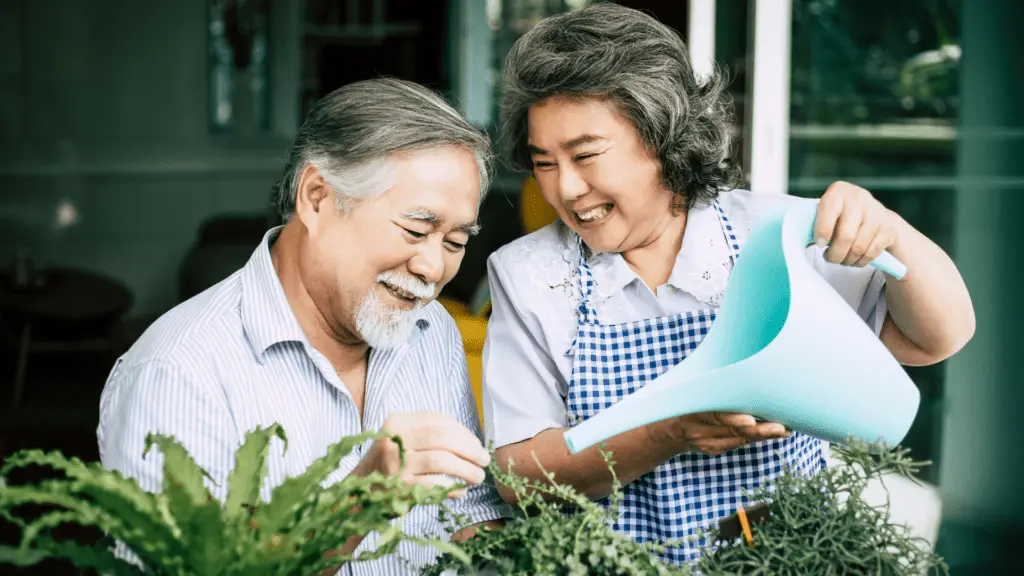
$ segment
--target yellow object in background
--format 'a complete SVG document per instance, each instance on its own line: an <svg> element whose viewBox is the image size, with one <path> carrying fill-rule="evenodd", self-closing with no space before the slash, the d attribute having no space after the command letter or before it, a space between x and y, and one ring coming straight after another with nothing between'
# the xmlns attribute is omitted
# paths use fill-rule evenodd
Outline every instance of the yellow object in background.
<svg viewBox="0 0 1024 576"><path fill-rule="evenodd" d="M558 219L558 215L554 208L541 195L539 185L534 177L530 176L525 181L522 189L521 202L521 214L524 231L528 234L541 229Z"/></svg>
<svg viewBox="0 0 1024 576"><path fill-rule="evenodd" d="M489 301L475 314L466 304L441 297L440 302L454 318L463 340L470 380L476 400L481 422L483 422L482 391L482 355L490 309ZM540 229L557 220L558 216L553 207L545 201L540 192L539 185L531 175L525 180L521 195L521 215L524 232L528 234ZM487 279L483 278L482 282L485 287Z"/></svg>

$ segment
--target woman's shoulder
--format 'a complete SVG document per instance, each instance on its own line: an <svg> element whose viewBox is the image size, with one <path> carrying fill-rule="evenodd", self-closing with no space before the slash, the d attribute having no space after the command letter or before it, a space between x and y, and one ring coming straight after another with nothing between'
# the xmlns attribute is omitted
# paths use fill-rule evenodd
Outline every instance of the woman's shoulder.
<svg viewBox="0 0 1024 576"><path fill-rule="evenodd" d="M540 229L516 239L495 251L488 259L506 269L519 271L525 267L531 269L537 267L567 265L573 263L576 250L573 233L560 220L556 221Z"/></svg>
<svg viewBox="0 0 1024 576"><path fill-rule="evenodd" d="M548 296L563 302L577 292L575 283L578 260L578 251L575 236L570 229L559 220L536 231L521 237L501 247L489 256L489 268L492 273L491 282L500 284L504 290L530 296L526 299L535 302L546 301Z"/></svg>
<svg viewBox="0 0 1024 576"><path fill-rule="evenodd" d="M719 194L718 199L720 205L726 216L735 229L743 233L749 233L759 217L768 211L784 206L802 202L811 202L815 200L781 193L774 193L754 192L743 189L733 189Z"/></svg>

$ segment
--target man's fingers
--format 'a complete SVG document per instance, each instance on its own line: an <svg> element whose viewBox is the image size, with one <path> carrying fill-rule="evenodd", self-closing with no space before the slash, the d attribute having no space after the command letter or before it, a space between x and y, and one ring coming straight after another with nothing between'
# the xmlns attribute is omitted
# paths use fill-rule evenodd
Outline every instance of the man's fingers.
<svg viewBox="0 0 1024 576"><path fill-rule="evenodd" d="M470 484L479 484L485 480L486 474L483 468L447 450L425 450L410 453L407 463L407 474L415 476L444 475L460 479Z"/></svg>
<svg viewBox="0 0 1024 576"><path fill-rule="evenodd" d="M410 451L423 451L440 450L450 452L481 467L486 467L490 462L490 455L473 432L449 416L440 414L433 415L429 418L424 419L411 426L406 428L407 432L402 435L403 441Z"/></svg>

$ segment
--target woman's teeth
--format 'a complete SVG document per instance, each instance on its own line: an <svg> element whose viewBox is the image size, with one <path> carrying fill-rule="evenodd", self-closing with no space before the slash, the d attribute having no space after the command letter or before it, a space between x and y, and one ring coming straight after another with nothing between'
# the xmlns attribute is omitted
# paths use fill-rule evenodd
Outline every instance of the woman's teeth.
<svg viewBox="0 0 1024 576"><path fill-rule="evenodd" d="M609 205L602 206L592 209L584 213L576 213L577 216L581 221L586 222L594 221L600 219L608 213L610 209Z"/></svg>

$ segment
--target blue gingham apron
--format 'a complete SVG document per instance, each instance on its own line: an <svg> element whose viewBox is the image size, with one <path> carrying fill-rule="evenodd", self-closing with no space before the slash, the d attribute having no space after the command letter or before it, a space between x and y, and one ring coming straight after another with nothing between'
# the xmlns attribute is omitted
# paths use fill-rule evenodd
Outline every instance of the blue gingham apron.
<svg viewBox="0 0 1024 576"><path fill-rule="evenodd" d="M750 491L778 475L784 467L776 452L800 473L815 473L825 465L823 442L795 432L791 438L757 442L717 456L708 456L698 452L678 455L624 487L623 496L615 529L642 542L684 538L734 512L745 499L743 491ZM570 417L582 421L630 394L686 358L702 341L717 316L713 307L674 315L611 325L601 324L592 301L594 281L580 240L578 281L581 297L578 313L578 333L571 350L575 358L566 402ZM720 203L716 199L714 206L734 264L740 253L739 241ZM669 548L663 557L675 565L697 560L699 548L707 543L698 540L690 545Z"/></svg>

